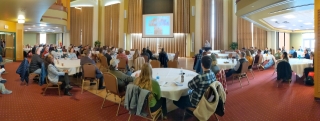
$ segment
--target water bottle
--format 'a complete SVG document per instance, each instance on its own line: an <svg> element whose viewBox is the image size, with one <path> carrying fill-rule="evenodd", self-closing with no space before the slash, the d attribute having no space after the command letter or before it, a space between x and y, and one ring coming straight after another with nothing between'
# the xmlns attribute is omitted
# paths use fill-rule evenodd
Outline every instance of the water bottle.
<svg viewBox="0 0 320 121"><path fill-rule="evenodd" d="M159 77L157 73L156 80L157 81L161 80L160 79L160 75Z"/></svg>
<svg viewBox="0 0 320 121"><path fill-rule="evenodd" d="M183 72L182 67L181 66L180 73L182 76Z"/></svg>
<svg viewBox="0 0 320 121"><path fill-rule="evenodd" d="M302 56L298 55L299 60L302 58L300 57Z"/></svg>
<svg viewBox="0 0 320 121"><path fill-rule="evenodd" d="M182 73L181 76L181 83L185 82L184 81L184 73Z"/></svg>

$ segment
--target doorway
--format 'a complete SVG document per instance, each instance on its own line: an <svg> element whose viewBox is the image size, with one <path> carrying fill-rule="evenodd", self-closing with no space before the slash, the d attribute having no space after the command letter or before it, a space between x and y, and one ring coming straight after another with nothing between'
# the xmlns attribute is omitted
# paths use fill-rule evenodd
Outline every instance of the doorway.
<svg viewBox="0 0 320 121"><path fill-rule="evenodd" d="M11 62L15 60L15 33L11 32L0 32L0 55L2 55L3 59L3 61L4 63L9 62Z"/></svg>

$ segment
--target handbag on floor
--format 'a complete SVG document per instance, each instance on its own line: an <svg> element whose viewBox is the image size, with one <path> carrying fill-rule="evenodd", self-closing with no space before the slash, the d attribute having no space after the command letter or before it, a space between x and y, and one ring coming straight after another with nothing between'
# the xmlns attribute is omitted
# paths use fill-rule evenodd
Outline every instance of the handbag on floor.
<svg viewBox="0 0 320 121"><path fill-rule="evenodd" d="M305 85L312 86L314 85L314 81L312 77L310 76L308 76L305 81Z"/></svg>

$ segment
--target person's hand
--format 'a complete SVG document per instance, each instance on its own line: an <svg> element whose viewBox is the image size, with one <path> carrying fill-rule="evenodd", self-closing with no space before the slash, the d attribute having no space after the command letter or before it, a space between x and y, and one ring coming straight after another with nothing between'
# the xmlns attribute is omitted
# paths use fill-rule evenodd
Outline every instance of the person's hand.
<svg viewBox="0 0 320 121"><path fill-rule="evenodd" d="M64 70L63 72L68 73L68 70Z"/></svg>

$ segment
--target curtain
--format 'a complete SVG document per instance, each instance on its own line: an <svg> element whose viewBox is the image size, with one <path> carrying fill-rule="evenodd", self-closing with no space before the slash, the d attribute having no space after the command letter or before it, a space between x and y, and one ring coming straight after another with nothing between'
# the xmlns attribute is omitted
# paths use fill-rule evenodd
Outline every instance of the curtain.
<svg viewBox="0 0 320 121"><path fill-rule="evenodd" d="M190 0L174 0L174 17L173 22L174 20L173 26L174 24L173 31L175 33L190 33L190 15Z"/></svg>
<svg viewBox="0 0 320 121"><path fill-rule="evenodd" d="M202 26L201 24L202 28L202 39L201 43L203 47L204 46L207 40L211 43L212 43L212 34L211 25L213 24L212 21L212 6L213 8L212 4L213 0L202 0Z"/></svg>
<svg viewBox="0 0 320 121"><path fill-rule="evenodd" d="M131 33L142 33L142 0L129 0L128 15L128 32Z"/></svg>
<svg viewBox="0 0 320 121"><path fill-rule="evenodd" d="M157 38L142 38L142 34L133 34L131 35L132 41L132 45L134 49L136 49L140 50L141 53L142 51L142 49L147 47L148 45L149 47L149 49L153 51L157 51L158 47L157 49Z"/></svg>
<svg viewBox="0 0 320 121"><path fill-rule="evenodd" d="M220 50L224 49L223 46L224 48L223 41L224 41L223 34L223 22L224 24L223 19L223 0L214 0L214 11L215 19L213 25L214 23L214 42L213 40L214 45L213 49L216 50Z"/></svg>
<svg viewBox="0 0 320 121"><path fill-rule="evenodd" d="M259 26L254 25L253 31L254 29L253 36L254 37L253 40L254 47L257 47L259 49L263 49L267 47L267 31L258 27ZM275 49L274 47L273 49Z"/></svg>
<svg viewBox="0 0 320 121"><path fill-rule="evenodd" d="M119 20L120 8L120 4L112 4L114 5L105 6L105 31L104 36L105 34L105 45L117 47L119 46Z"/></svg>
<svg viewBox="0 0 320 121"><path fill-rule="evenodd" d="M83 7L80 9L76 9L72 7L71 9L70 20L70 44L78 45L83 44L81 45L93 45L92 39L93 37L93 32L92 34L93 28L92 29L93 21L93 7ZM81 42L81 34L82 36L82 44Z"/></svg>
<svg viewBox="0 0 320 121"><path fill-rule="evenodd" d="M245 47L246 48L252 47L252 38L251 23L246 20L245 20L242 18L238 17L237 24L237 37L238 45L238 49L241 48Z"/></svg>

